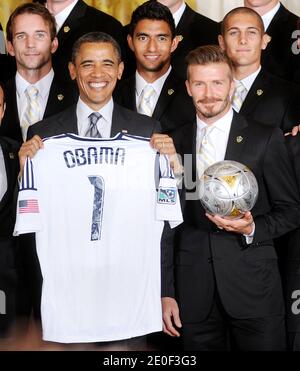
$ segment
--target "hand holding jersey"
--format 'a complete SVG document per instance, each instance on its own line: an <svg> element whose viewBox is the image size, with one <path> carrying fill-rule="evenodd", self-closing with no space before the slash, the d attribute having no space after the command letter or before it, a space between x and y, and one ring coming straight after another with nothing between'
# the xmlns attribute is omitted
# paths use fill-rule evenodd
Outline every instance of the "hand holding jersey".
<svg viewBox="0 0 300 371"><path fill-rule="evenodd" d="M43 276L42 304L41 309L44 340L64 342L88 342L120 340L162 330L160 290L160 242L165 220L173 227L181 223L182 218L176 183L165 156L160 156L159 163L160 183L157 191L156 177L157 155L144 138L121 135L111 139L83 138L70 134L49 138L44 141L44 150L39 152L32 160L28 159L20 186L15 234L36 232L37 251Z"/></svg>

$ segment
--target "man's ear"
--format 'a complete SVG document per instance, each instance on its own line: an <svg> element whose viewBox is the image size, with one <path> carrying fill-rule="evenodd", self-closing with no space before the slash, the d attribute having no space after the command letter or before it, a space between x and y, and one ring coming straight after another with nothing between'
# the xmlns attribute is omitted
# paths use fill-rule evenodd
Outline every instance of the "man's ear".
<svg viewBox="0 0 300 371"><path fill-rule="evenodd" d="M220 48L224 51L225 51L225 44L224 37L222 35L218 35L218 40Z"/></svg>
<svg viewBox="0 0 300 371"><path fill-rule="evenodd" d="M119 81L121 79L124 69L124 63L123 61L119 63L118 70L118 74L117 76Z"/></svg>
<svg viewBox="0 0 300 371"><path fill-rule="evenodd" d="M6 46L8 52L11 56L15 56L14 48L12 43L9 41L7 41Z"/></svg>
<svg viewBox="0 0 300 371"><path fill-rule="evenodd" d="M262 38L261 49L264 50L266 49L268 45L272 38L266 33L265 33Z"/></svg>
<svg viewBox="0 0 300 371"><path fill-rule="evenodd" d="M178 36L175 36L172 41L171 52L172 53L176 50L180 41L179 40Z"/></svg>
<svg viewBox="0 0 300 371"><path fill-rule="evenodd" d="M58 41L57 37L55 37L52 42L51 45L51 52L52 54L55 53L56 49L57 51L58 45Z"/></svg>
<svg viewBox="0 0 300 371"><path fill-rule="evenodd" d="M68 67L71 79L74 80L75 80L77 76L76 69L75 65L71 62L69 62Z"/></svg>
<svg viewBox="0 0 300 371"><path fill-rule="evenodd" d="M188 80L186 80L185 83L187 91L189 96L192 97L192 95L190 89L190 85Z"/></svg>
<svg viewBox="0 0 300 371"><path fill-rule="evenodd" d="M134 52L134 48L132 36L129 34L127 36L127 42L130 49Z"/></svg>

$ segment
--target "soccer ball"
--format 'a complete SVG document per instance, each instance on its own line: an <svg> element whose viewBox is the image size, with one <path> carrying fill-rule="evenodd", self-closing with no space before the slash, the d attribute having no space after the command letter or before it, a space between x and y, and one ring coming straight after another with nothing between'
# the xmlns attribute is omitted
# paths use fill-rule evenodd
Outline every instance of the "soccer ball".
<svg viewBox="0 0 300 371"><path fill-rule="evenodd" d="M215 214L232 219L237 219L243 216L244 212L251 210L255 204L258 196L258 185L255 177L251 170L244 165L238 162L225 160L216 163L207 168L200 179L200 201L207 212L214 215Z"/></svg>

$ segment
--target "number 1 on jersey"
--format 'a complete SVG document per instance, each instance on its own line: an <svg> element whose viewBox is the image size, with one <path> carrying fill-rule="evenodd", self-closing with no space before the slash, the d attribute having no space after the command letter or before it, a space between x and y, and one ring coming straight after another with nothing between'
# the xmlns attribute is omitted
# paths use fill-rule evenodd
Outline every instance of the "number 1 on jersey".
<svg viewBox="0 0 300 371"><path fill-rule="evenodd" d="M104 193L105 189L104 180L102 177L98 176L88 176L90 182L94 187L94 192L93 211L92 216L91 237L91 241L96 241L101 239L102 220L103 216Z"/></svg>

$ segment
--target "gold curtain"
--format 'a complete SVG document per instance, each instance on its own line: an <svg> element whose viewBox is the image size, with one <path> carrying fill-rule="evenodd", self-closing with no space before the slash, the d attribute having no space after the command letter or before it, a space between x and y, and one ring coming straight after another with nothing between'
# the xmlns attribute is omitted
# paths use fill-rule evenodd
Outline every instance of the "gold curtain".
<svg viewBox="0 0 300 371"><path fill-rule="evenodd" d="M126 24L129 22L131 13L138 5L142 4L146 0L85 0L86 3L114 16L116 18L122 22L122 24ZM3 27L5 28L9 14L19 5L23 3L28 2L23 0L0 0L0 20ZM196 0L189 0L186 2L196 10Z"/></svg>

